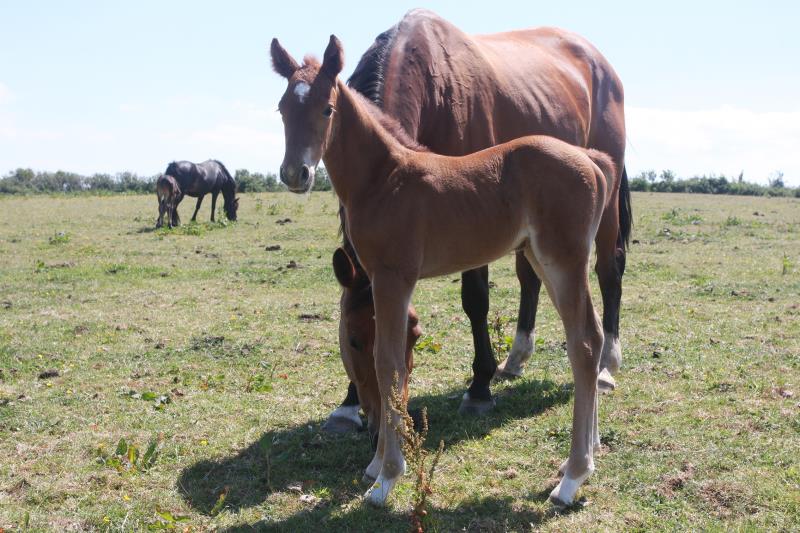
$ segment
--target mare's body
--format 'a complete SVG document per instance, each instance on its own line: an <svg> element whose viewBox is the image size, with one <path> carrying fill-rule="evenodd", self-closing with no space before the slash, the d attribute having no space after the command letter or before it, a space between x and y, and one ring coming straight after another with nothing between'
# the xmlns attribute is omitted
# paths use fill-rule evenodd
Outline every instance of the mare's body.
<svg viewBox="0 0 800 533"><path fill-rule="evenodd" d="M194 163L187 161L179 161L170 163L166 169L165 174L173 176L179 184L182 193L178 200L178 205L184 196L196 197L197 201L195 210L191 220L195 221L205 195L212 194L211 221L215 221L215 212L217 196L222 192L224 200L224 209L228 220L236 220L238 204L238 199L235 198L236 188L235 180L221 162L214 160L208 160L201 163ZM176 226L179 221L175 220Z"/></svg>
<svg viewBox="0 0 800 533"><path fill-rule="evenodd" d="M469 35L427 10L412 10L392 29L381 34L361 59L348 83L396 119L412 139L443 155L464 155L529 134L548 134L574 145L598 149L609 154L618 168L611 201L606 208L598 238L597 272L603 297L603 325L606 341L603 353L601 387L614 388L610 373L616 372L622 359L618 339L621 281L625 263L625 247L630 229L630 201L624 169L625 133L622 84L605 58L586 40L569 32L551 27L484 35ZM465 412L483 412L493 404L489 384L497 369L488 332L488 266L477 266L462 273L462 305L470 320L475 348L473 380L461 405ZM520 375L534 347L533 331L541 282L520 251L515 262L521 288L517 332L508 359L501 364L497 375L509 377ZM349 423L338 424L335 414L345 412L351 417L358 412L359 399L352 382L346 399L325 425L345 430ZM344 359L359 357L348 344L340 345ZM345 231L345 249L351 247ZM475 208L490 209L489 203Z"/></svg>

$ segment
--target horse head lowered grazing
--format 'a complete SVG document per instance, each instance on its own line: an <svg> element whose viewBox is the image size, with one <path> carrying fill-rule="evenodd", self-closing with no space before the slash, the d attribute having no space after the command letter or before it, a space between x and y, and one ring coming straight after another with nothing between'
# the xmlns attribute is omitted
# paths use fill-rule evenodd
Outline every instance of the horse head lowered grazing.
<svg viewBox="0 0 800 533"><path fill-rule="evenodd" d="M340 306L343 312L339 333L342 359L349 378L357 386L362 408L367 418L369 431L373 435L378 432L380 422L381 402L379 386L374 369L375 321L370 282L365 272L357 267L344 249L339 247L333 255L333 267L336 277L343 289ZM409 375L413 367L413 348L421 334L416 311L410 305L407 318L407 335L405 341L405 367ZM358 416L359 405L346 412L342 412L341 416L355 420ZM404 398L408 400L408 384L406 380L403 392Z"/></svg>
<svg viewBox="0 0 800 533"><path fill-rule="evenodd" d="M526 136L464 157L450 157L415 150L394 137L381 110L347 87L338 77L343 67L343 49L336 36L331 36L322 64L308 57L300 66L275 39L270 46L274 69L289 82L279 104L287 143L281 179L295 192L306 192L313 183L313 170L322 158L343 208L348 236L372 286L375 311L375 367L381 405L377 450L364 475L375 480L364 496L368 501L382 505L406 468L398 437L399 415L390 408L390 395L395 378L406 387L409 372L406 360L409 303L417 280L477 268L519 249L544 283L564 325L575 386L571 448L569 457L562 466L563 478L549 496L556 505L571 504L579 487L594 470L593 451L600 441L597 420L597 384L603 340L599 318L592 305L588 282L590 252L605 208L612 199L617 173L611 158L601 152L576 147L550 137Z"/></svg>

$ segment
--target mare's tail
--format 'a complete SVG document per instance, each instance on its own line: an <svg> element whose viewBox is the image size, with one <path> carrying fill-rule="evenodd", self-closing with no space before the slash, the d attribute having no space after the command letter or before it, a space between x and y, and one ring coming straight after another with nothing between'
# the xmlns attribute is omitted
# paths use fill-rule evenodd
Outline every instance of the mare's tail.
<svg viewBox="0 0 800 533"><path fill-rule="evenodd" d="M624 249L628 248L632 228L633 218L630 189L626 169L623 164L622 177L619 192L619 229L618 246Z"/></svg>

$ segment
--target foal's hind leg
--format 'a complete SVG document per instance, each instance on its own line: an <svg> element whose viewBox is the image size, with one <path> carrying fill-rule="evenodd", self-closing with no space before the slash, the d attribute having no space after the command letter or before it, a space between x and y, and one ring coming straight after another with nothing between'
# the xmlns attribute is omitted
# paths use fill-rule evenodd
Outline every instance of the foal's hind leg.
<svg viewBox="0 0 800 533"><path fill-rule="evenodd" d="M196 204L196 208L193 215L191 219L192 223L196 221L196 217L198 213L202 203L204 196L205 195L200 195L197 200ZM213 216L213 211L212 213L212 218Z"/></svg>
<svg viewBox="0 0 800 533"><path fill-rule="evenodd" d="M621 349L619 339L619 318L622 288L621 284L625 266L625 253L624 246L619 240L618 210L610 207L604 214L596 237L597 261L595 267L601 291L603 302L603 317L604 343L602 353L598 386L601 392L608 392L614 389L616 385L613 375L618 371L622 361Z"/></svg>
<svg viewBox="0 0 800 533"><path fill-rule="evenodd" d="M541 281L532 268L524 253L519 250L516 254L516 272L520 285L520 300L516 334L510 352L504 361L498 367L494 379L513 379L521 376L524 371L524 365L531 356L534 350L534 328L539 296L541 285Z"/></svg>
<svg viewBox="0 0 800 533"><path fill-rule="evenodd" d="M211 217L211 221L214 222L215 220L215 215L216 203L219 192L213 192L212 195Z"/></svg>
<svg viewBox="0 0 800 533"><path fill-rule="evenodd" d="M463 397L459 410L460 414L480 415L490 411L495 405L489 386L497 367L489 337L487 320L489 301L488 266L485 266L462 273L462 287L461 292L462 306L470 321L474 344L475 354L472 366L473 372L473 378L472 383Z"/></svg>
<svg viewBox="0 0 800 533"><path fill-rule="evenodd" d="M593 453L598 432L597 417L597 379L603 339L598 317L592 305L588 283L588 264L584 262L577 265L557 265L553 263L538 267L547 285L549 293L565 327L567 347L575 385L571 447L568 461L563 466L564 476L550 495L550 499L556 506L571 505L579 487L594 471ZM537 264L530 253L531 264Z"/></svg>

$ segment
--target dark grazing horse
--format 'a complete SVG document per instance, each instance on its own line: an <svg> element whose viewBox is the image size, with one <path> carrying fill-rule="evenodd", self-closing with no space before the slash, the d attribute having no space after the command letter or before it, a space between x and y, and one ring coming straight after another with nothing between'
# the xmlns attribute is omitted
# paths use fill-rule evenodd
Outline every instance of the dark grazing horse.
<svg viewBox="0 0 800 533"><path fill-rule="evenodd" d="M179 222L177 215L177 206L185 195L197 198L196 208L191 220L195 221L205 195L212 194L211 221L215 221L215 210L218 193L222 192L224 199L224 208L227 218L234 222L237 218L238 200L235 196L236 192L236 183L234 179L222 163L216 160L208 160L197 164L187 161L179 161L170 163L164 173L176 179L180 187L181 193L175 205L176 218L172 222L178 226Z"/></svg>
<svg viewBox="0 0 800 533"><path fill-rule="evenodd" d="M614 387L613 375L620 365L619 322L621 284L632 217L629 188L624 165L625 133L622 84L610 64L594 46L580 36L555 28L539 28L484 35L468 35L430 11L419 9L408 12L398 24L381 34L362 56L348 84L380 107L385 113L397 120L409 136L434 152L446 155L464 155L528 134L548 134L575 145L600 150L611 156L619 172L613 205L607 207L597 237L596 270L602 294L604 343L598 388L605 391ZM516 253L516 269L521 291L516 335L509 355L498 368L492 352L487 323L489 299L488 266L462 272L462 306L470 320L474 343L473 380L461 405L464 412L482 412L493 405L489 384L493 376L519 376L534 349L533 334L541 282L522 253ZM324 427L335 432L353 429L360 403L356 387L351 381L345 401L330 416ZM353 346L344 341L340 346L344 358L364 360ZM343 245L351 257L356 258L345 227ZM349 323L347 310L342 308L342 320Z"/></svg>
<svg viewBox="0 0 800 533"><path fill-rule="evenodd" d="M180 221L176 209L181 193L180 187L177 182L172 176L164 174L159 177L156 184L156 189L159 206L159 216L156 224L156 228L162 227L165 213L168 218L168 227L172 228L176 219L179 225Z"/></svg>

